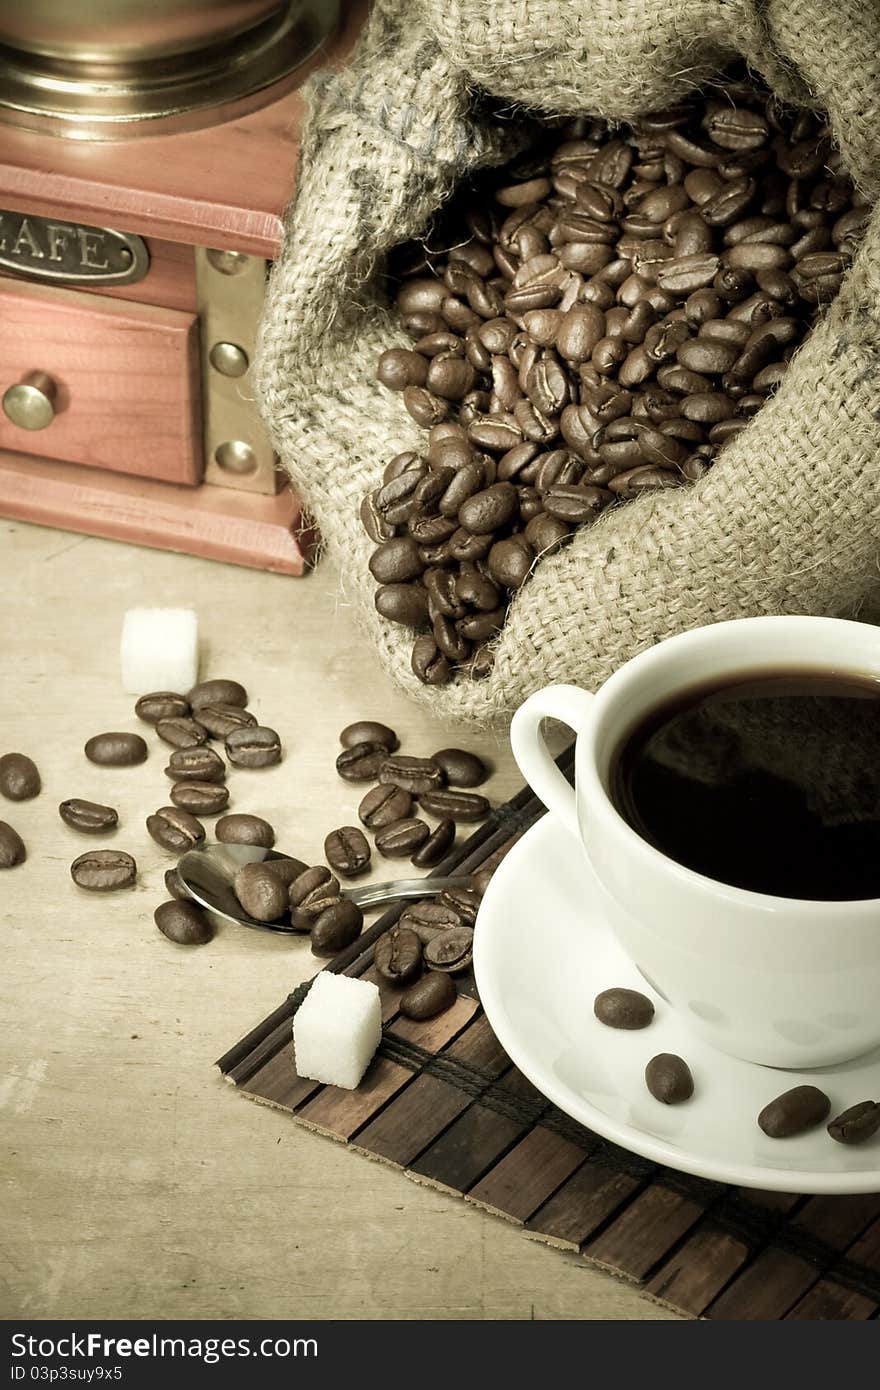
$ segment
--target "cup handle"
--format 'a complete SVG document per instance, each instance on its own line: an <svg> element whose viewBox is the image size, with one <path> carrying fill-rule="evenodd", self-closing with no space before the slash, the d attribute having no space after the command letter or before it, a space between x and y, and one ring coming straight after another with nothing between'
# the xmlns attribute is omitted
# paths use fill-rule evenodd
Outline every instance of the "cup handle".
<svg viewBox="0 0 880 1390"><path fill-rule="evenodd" d="M560 684L550 686L531 695L517 710L511 722L510 739L514 757L526 780L551 812L556 815L575 836L580 838L574 790L556 765L543 736L542 723L544 719L553 718L566 724L578 735L584 732L591 716L592 695L576 686Z"/></svg>

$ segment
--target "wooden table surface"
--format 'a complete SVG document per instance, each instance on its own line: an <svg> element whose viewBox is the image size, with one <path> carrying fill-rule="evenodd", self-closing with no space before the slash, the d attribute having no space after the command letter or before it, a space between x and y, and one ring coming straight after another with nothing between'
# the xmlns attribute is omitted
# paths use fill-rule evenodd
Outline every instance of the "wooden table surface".
<svg viewBox="0 0 880 1390"><path fill-rule="evenodd" d="M340 781L333 768L339 728L356 717L378 717L398 728L406 752L426 754L455 741L487 753L497 765L488 794L505 800L521 783L503 739L454 732L397 694L357 636L349 607L328 564L300 581L0 520L0 751L27 751L41 766L44 792L32 803L0 803L0 817L16 825L29 847L28 862L0 876L0 1013L3 1225L0 1316L42 1318L350 1318L651 1319L675 1316L574 1257L526 1239L512 1226L300 1128L283 1115L245 1100L219 1078L213 1061L317 967L306 943L224 926L204 949L175 948L156 931L151 912L164 897L162 873L173 862L146 836L144 817L168 798L162 744L151 734L149 761L135 769L94 768L81 753L86 737L105 729L142 729L119 681L118 638L127 607L157 605L196 607L203 644L202 675L235 676L248 685L254 712L282 735L287 757L278 769L230 775L233 809L263 813L277 827L279 846L311 862L321 860L324 833L356 819L358 789ZM114 845L134 852L141 870L135 892L102 897L75 889L67 866L92 843L61 823L56 805L70 795L109 802L121 812Z"/></svg>

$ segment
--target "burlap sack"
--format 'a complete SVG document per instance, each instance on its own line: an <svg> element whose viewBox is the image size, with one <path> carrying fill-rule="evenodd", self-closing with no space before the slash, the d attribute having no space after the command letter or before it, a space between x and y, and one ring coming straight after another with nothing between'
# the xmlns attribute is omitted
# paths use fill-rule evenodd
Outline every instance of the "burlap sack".
<svg viewBox="0 0 880 1390"><path fill-rule="evenodd" d="M435 209L467 171L508 158L524 135L515 117L523 110L627 118L678 99L742 55L781 97L826 108L844 160L859 187L874 201L880 182L880 24L874 0L511 0L378 0L353 64L313 83L296 196L283 249L270 281L256 374L261 407L283 461L313 512L344 579L345 600L357 606L384 665L401 685L444 717L485 724L502 722L528 693L554 679L594 687L636 651L684 628L747 615L793 613L870 616L877 612L880 418L880 213L875 212L862 248L829 314L796 355L778 392L697 486L631 501L577 534L568 547L542 560L511 606L489 678L427 689L410 672L411 634L376 615L367 563L372 547L358 520L358 504L392 455L425 439L399 401L373 379L378 353L405 340L388 307L381 273L387 249L422 232Z"/></svg>

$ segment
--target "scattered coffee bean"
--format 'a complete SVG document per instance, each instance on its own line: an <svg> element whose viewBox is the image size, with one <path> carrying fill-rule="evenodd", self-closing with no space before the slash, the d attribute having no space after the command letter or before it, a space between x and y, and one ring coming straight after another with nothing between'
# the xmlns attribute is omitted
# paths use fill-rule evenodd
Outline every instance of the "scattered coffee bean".
<svg viewBox="0 0 880 1390"><path fill-rule="evenodd" d="M462 925L462 920L457 911L449 906L440 904L438 900L428 899L407 905L399 919L399 924L413 930L425 944L440 932Z"/></svg>
<svg viewBox="0 0 880 1390"><path fill-rule="evenodd" d="M771 1138L788 1138L804 1132L822 1123L828 1116L831 1106L828 1096L813 1085L799 1085L780 1095L765 1106L759 1114L757 1122L763 1132Z"/></svg>
<svg viewBox="0 0 880 1390"><path fill-rule="evenodd" d="M480 905L480 895L467 888L447 888L440 893L436 901L441 907L450 909L456 912L463 923L470 926L474 926Z"/></svg>
<svg viewBox="0 0 880 1390"><path fill-rule="evenodd" d="M230 704L213 703L200 705L198 709L198 720L213 738L225 739L236 730L256 727L257 723L256 717L245 708Z"/></svg>
<svg viewBox="0 0 880 1390"><path fill-rule="evenodd" d="M451 973L459 973L469 968L472 963L473 953L473 931L470 927L462 926L439 933L424 947L424 957L426 965L431 969Z"/></svg>
<svg viewBox="0 0 880 1390"><path fill-rule="evenodd" d="M394 785L380 785L371 789L361 800L358 810L359 818L368 829L376 830L396 821L407 818L411 812L413 804L411 794Z"/></svg>
<svg viewBox="0 0 880 1390"><path fill-rule="evenodd" d="M196 815L214 815L225 809L229 800L229 791L225 785L209 782L185 781L175 784L171 789L170 798L175 805Z"/></svg>
<svg viewBox="0 0 880 1390"><path fill-rule="evenodd" d="M176 749L170 756L168 765L165 769L165 773L173 782L194 781L218 783L224 781L226 774L226 766L222 759L213 749L203 745L194 747Z"/></svg>
<svg viewBox="0 0 880 1390"><path fill-rule="evenodd" d="M690 1098L693 1094L694 1086L692 1075L687 1063L680 1057L674 1054L662 1053L651 1059L645 1068L645 1079L648 1090L654 1098L665 1104L678 1104Z"/></svg>
<svg viewBox="0 0 880 1390"><path fill-rule="evenodd" d="M225 749L229 761L239 767L252 769L269 767L281 761L282 747L278 733L267 727L257 726L234 729L225 739Z"/></svg>
<svg viewBox="0 0 880 1390"><path fill-rule="evenodd" d="M156 725L156 731L162 740L173 747L179 749L193 748L206 743L209 736L207 730L193 718L185 716L180 716L159 720Z"/></svg>
<svg viewBox="0 0 880 1390"><path fill-rule="evenodd" d="M465 823L474 822L484 819L489 813L491 809L489 801L479 794L462 791L440 789L427 791L420 795L420 806L431 814Z"/></svg>
<svg viewBox="0 0 880 1390"><path fill-rule="evenodd" d="M379 853L387 858L399 858L412 856L430 837L430 830L427 824L419 818L408 818L383 827L375 834L375 846Z"/></svg>
<svg viewBox="0 0 880 1390"><path fill-rule="evenodd" d="M332 956L349 945L359 936L363 923L363 914L360 908L348 899L341 898L324 910L315 921L311 929L311 949L314 954L322 956Z"/></svg>
<svg viewBox="0 0 880 1390"><path fill-rule="evenodd" d="M105 766L131 766L144 762L148 754L147 744L140 735L124 732L110 732L94 736L86 742L84 750L87 758L94 763Z"/></svg>
<svg viewBox="0 0 880 1390"><path fill-rule="evenodd" d="M71 876L76 885L89 891L106 892L129 888L135 884L137 873L136 861L130 854L116 850L91 850L74 860L70 869Z"/></svg>
<svg viewBox="0 0 880 1390"><path fill-rule="evenodd" d="M429 836L411 857L411 861L415 867L431 867L439 863L453 846L456 835L456 823L451 819L447 818L441 820Z"/></svg>
<svg viewBox="0 0 880 1390"><path fill-rule="evenodd" d="M234 892L245 912L256 920L264 922L277 921L288 908L288 888L268 864L261 862L247 863L235 873L233 881Z"/></svg>
<svg viewBox="0 0 880 1390"><path fill-rule="evenodd" d="M180 874L179 870L176 866L167 870L164 875L164 884L171 898L180 901L190 901L190 895Z"/></svg>
<svg viewBox="0 0 880 1390"><path fill-rule="evenodd" d="M142 721L154 726L161 720L176 717L187 717L190 713L190 705L185 697L175 692L159 691L141 696L136 702L135 713Z"/></svg>
<svg viewBox="0 0 880 1390"><path fill-rule="evenodd" d="M365 741L360 743L351 745L343 750L336 759L336 769L340 777L350 782L374 781L383 763L388 756L387 748L383 743L374 741Z"/></svg>
<svg viewBox="0 0 880 1390"><path fill-rule="evenodd" d="M190 690L187 697L191 708L194 712L204 705L219 705L246 707L248 700L248 694L244 687L238 682L226 679L211 679L198 684Z"/></svg>
<svg viewBox="0 0 880 1390"><path fill-rule="evenodd" d="M374 951L374 965L378 973L391 984L402 986L414 980L421 970L422 946L418 936L411 930L397 924L378 939Z"/></svg>
<svg viewBox="0 0 880 1390"><path fill-rule="evenodd" d="M345 826L329 833L324 842L324 852L327 862L336 873L348 877L354 877L365 871L369 866L371 855L369 843L361 830L357 827Z"/></svg>
<svg viewBox="0 0 880 1390"><path fill-rule="evenodd" d="M41 789L41 779L37 766L28 756L18 753L9 753L0 757L0 794L12 801L24 801L36 797Z"/></svg>
<svg viewBox="0 0 880 1390"><path fill-rule="evenodd" d="M832 1139L843 1144L859 1144L874 1136L880 1129L880 1102L867 1100L855 1104L844 1111L829 1122L827 1130Z"/></svg>
<svg viewBox="0 0 880 1390"><path fill-rule="evenodd" d="M450 974L430 970L406 990L399 1000L399 1011L406 1017L420 1021L429 1019L448 1009L457 999L457 991Z"/></svg>
<svg viewBox="0 0 880 1390"><path fill-rule="evenodd" d="M213 929L205 911L191 901L173 900L161 904L154 910L154 920L158 928L169 940L182 945L198 945L207 943L213 936Z"/></svg>
<svg viewBox="0 0 880 1390"><path fill-rule="evenodd" d="M597 994L594 1003L594 1013L598 1020L610 1027L629 1030L641 1029L649 1025L654 1017L654 1007L650 999L636 991L623 988L612 988Z"/></svg>
<svg viewBox="0 0 880 1390"><path fill-rule="evenodd" d="M327 907L332 905L340 896L340 882L324 865L307 868L289 884L289 902L292 918L296 919L297 913L307 921L306 929L310 929L312 923Z"/></svg>
<svg viewBox="0 0 880 1390"><path fill-rule="evenodd" d="M388 753L396 752L399 746L399 741L395 732L387 726L378 722L366 720L360 720L345 727L339 735L341 745L345 749L364 743L382 744L386 749Z"/></svg>
<svg viewBox="0 0 880 1390"><path fill-rule="evenodd" d="M0 821L0 869L8 869L26 861L27 855L24 843L14 828L4 821Z"/></svg>
<svg viewBox="0 0 880 1390"><path fill-rule="evenodd" d="M489 774L489 770L484 762L475 754L457 748L446 748L432 754L432 761L438 764L443 772L449 785L455 787L474 788L485 782Z"/></svg>
<svg viewBox="0 0 880 1390"><path fill-rule="evenodd" d="M223 816L215 825L215 836L218 842L223 843L251 845L271 849L275 843L275 833L271 824L258 816L246 813L234 813Z"/></svg>
<svg viewBox="0 0 880 1390"><path fill-rule="evenodd" d="M63 821L72 828L86 834L104 834L112 832L118 826L118 813L114 808L86 800L70 799L59 804L59 813Z"/></svg>
<svg viewBox="0 0 880 1390"><path fill-rule="evenodd" d="M161 808L147 818L146 825L149 834L159 846L178 854L182 854L192 849L203 842L205 838L205 830L196 817L184 810L174 806L167 806Z"/></svg>
<svg viewBox="0 0 880 1390"><path fill-rule="evenodd" d="M378 769L378 779L380 784L397 786L413 795L420 795L443 787L445 779L442 770L432 759L399 755L392 757L385 757Z"/></svg>

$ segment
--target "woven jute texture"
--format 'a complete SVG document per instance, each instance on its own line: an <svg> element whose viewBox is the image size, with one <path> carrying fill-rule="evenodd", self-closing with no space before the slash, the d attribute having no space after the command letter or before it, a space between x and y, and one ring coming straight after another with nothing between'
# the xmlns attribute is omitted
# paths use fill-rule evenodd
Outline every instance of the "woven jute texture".
<svg viewBox="0 0 880 1390"><path fill-rule="evenodd" d="M489 678L426 689L409 669L412 634L378 617L367 561L373 547L359 523L358 504L395 453L425 441L397 397L374 382L379 352L406 342L389 307L383 272L386 251L423 231L432 214L466 173L508 159L527 139L528 116L589 111L617 120L656 108L710 83L739 54L784 98L826 108L847 168L873 203L880 183L880 12L870 0L523 0L377 0L353 63L312 83L296 197L288 217L285 243L270 280L255 373L258 399L281 458L300 490L343 574L343 601L356 607L381 660L400 685L445 717L480 724L503 723L527 694L554 679L594 687L629 656L670 634L705 623L769 613L877 616L880 545L880 211L875 211L858 255L833 306L796 355L778 391L696 486L640 499L612 510L539 565L510 608Z"/></svg>

